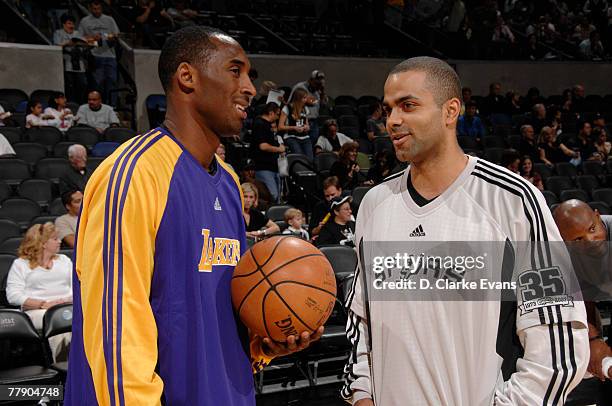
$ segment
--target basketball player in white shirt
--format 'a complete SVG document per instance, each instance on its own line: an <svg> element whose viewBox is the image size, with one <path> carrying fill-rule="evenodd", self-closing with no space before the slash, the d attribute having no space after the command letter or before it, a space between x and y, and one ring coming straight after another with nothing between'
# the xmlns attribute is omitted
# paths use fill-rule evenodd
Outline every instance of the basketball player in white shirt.
<svg viewBox="0 0 612 406"><path fill-rule="evenodd" d="M369 191L361 203L356 224L356 241L359 261L352 290L348 297L349 317L346 334L354 346L345 369L345 384L341 395L355 406L386 406L455 405L459 406L522 405L560 405L586 372L589 355L586 315L581 297L554 306L541 302L531 311L517 311L533 291L544 289L546 298L566 293L556 284L548 285L539 279L542 269L558 271L548 250L537 249L524 258L531 280L523 280L515 295L524 301L445 301L371 300L373 287L364 276L369 264L364 258L364 246L373 241L402 241L406 247L424 241L500 241L513 253L521 242L562 241L543 196L527 181L503 168L480 159L466 156L457 143L456 126L461 107L461 85L455 72L448 64L435 58L419 57L406 60L392 70L385 83L384 104L387 114L387 128L399 160L410 163L408 169L391 177ZM502 269L507 258L505 248L503 258L489 258ZM523 269L521 259L510 261ZM559 280L562 276L554 273L553 279Z"/></svg>

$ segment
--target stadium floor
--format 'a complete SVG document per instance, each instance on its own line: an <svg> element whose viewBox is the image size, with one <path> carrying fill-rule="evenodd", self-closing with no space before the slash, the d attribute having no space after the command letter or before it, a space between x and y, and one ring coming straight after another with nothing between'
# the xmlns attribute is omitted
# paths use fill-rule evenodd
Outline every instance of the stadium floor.
<svg viewBox="0 0 612 406"><path fill-rule="evenodd" d="M257 406L344 406L348 404L340 398L339 393L341 387L341 383L334 383L315 387L261 395L257 396Z"/></svg>

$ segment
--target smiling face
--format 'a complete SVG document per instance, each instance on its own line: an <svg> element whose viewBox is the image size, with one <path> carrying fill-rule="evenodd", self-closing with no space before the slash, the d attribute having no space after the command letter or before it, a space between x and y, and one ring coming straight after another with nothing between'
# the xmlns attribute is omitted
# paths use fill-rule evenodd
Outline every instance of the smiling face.
<svg viewBox="0 0 612 406"><path fill-rule="evenodd" d="M392 139L398 161L407 162L419 162L430 156L445 142L443 120L443 113L441 107L437 104L431 91L427 85L426 73L422 71L407 71L390 75L387 79L384 89L384 107L387 114L387 131Z"/></svg>
<svg viewBox="0 0 612 406"><path fill-rule="evenodd" d="M206 62L197 67L184 63L179 66L177 73L180 82L184 80L191 80L193 75L191 94L191 100L198 114L206 127L218 136L223 137L239 134L243 122L247 116L246 110L256 91L248 75L250 64L245 53L238 43L230 37L223 35L215 35L211 39L215 46Z"/></svg>

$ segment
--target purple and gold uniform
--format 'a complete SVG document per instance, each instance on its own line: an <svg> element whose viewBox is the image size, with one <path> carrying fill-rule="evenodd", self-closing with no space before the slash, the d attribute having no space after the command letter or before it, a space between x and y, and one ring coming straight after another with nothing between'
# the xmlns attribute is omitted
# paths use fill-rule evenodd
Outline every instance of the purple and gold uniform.
<svg viewBox="0 0 612 406"><path fill-rule="evenodd" d="M216 173L211 174L165 129L157 128L124 144L97 169L87 185L78 227L74 275L74 310L73 333L65 398L65 405L217 405L238 406L255 404L252 365L260 366L268 361L257 348L248 348L248 335L245 328L237 322L232 308L230 282L233 270L246 246L241 193L237 177L225 164L215 158Z"/></svg>

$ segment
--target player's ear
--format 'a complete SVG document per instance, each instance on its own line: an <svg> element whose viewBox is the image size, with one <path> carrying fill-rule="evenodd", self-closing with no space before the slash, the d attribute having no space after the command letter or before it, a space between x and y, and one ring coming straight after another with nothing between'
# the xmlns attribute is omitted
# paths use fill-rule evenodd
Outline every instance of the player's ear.
<svg viewBox="0 0 612 406"><path fill-rule="evenodd" d="M456 124L457 121L460 114L461 108L461 101L457 98L451 98L443 104L443 116L446 126L450 126Z"/></svg>
<svg viewBox="0 0 612 406"><path fill-rule="evenodd" d="M196 79L196 72L193 66L186 62L181 62L178 67L175 76L178 83L179 87L182 91L186 93L190 93L194 91Z"/></svg>

